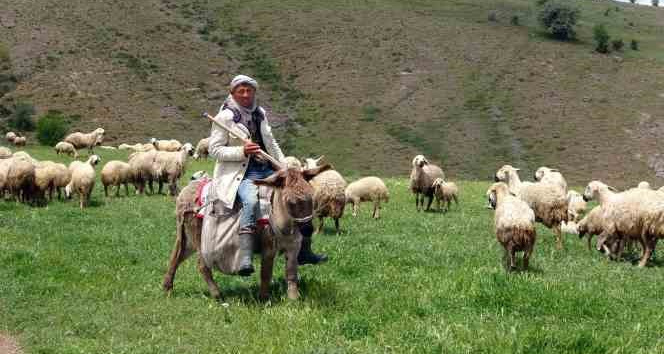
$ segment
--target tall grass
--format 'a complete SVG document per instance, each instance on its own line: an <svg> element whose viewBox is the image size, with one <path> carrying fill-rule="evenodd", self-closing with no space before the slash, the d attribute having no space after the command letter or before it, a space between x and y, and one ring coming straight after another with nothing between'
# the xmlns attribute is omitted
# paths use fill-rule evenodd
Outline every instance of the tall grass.
<svg viewBox="0 0 664 354"><path fill-rule="evenodd" d="M81 212L75 202L53 202L41 209L0 201L0 330L16 335L28 353L440 353L647 353L664 351L660 285L664 279L660 264L641 270L629 263L609 262L572 235L565 238L565 251L555 251L553 234L538 226L538 239L530 271L507 274L501 265L502 252L492 231L492 212L484 207L487 182L459 181L461 205L446 213L417 213L405 179L387 179L392 199L384 207L381 220L370 220L370 206L364 205L357 219L347 214L342 220L342 235L335 236L331 225L314 238L315 249L331 255L326 265L301 267L302 299L293 303L285 299L283 260L279 261L269 303L257 301L257 275L246 279L214 274L225 298L220 303L210 298L192 260L186 261L178 272L172 297L165 297L160 287L174 237L174 202L169 196L135 196L105 199L100 185L95 188L91 207ZM28 149L36 158L68 160L44 148ZM212 162L195 162L190 165L186 178L197 169L211 170ZM124 158L124 153L98 150L104 160Z"/></svg>

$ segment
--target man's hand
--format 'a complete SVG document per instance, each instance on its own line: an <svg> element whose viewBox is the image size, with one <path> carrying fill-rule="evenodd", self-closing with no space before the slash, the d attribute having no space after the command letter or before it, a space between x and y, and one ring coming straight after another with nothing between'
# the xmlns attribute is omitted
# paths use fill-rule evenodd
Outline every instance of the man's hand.
<svg viewBox="0 0 664 354"><path fill-rule="evenodd" d="M244 152L245 156L248 156L257 154L260 150L261 149L259 145L253 142L248 142L244 144Z"/></svg>

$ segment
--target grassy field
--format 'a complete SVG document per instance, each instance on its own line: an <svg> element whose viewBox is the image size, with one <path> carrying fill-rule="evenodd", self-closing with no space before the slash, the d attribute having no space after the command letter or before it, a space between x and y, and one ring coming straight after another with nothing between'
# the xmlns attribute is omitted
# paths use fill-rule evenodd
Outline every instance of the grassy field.
<svg viewBox="0 0 664 354"><path fill-rule="evenodd" d="M492 231L492 211L485 209L485 192L489 182L460 182L461 204L448 213L416 213L406 178L386 179L392 195L379 221L370 220L368 205L356 219L347 214L342 221L342 235L335 236L330 224L315 240L315 248L330 254L329 264L300 268L302 299L293 303L284 298L283 262L279 260L270 302L257 301L257 275L246 279L215 274L225 297L221 302L211 299L191 259L178 272L172 297L166 297L160 287L174 236L174 198L165 196L136 196L104 199L100 184L95 188L91 207L81 212L75 202L53 202L41 209L0 201L0 331L16 336L27 353L486 353L641 353L664 352L661 283L664 279L660 262L642 270L628 263L609 262L572 235L565 238L565 251L556 251L551 231L538 227L538 240L529 271L507 274L501 265L502 252ZM47 148L29 148L34 157L57 159ZM212 163L192 163L186 177L198 169L211 170ZM124 157L122 153L98 150L104 160Z"/></svg>

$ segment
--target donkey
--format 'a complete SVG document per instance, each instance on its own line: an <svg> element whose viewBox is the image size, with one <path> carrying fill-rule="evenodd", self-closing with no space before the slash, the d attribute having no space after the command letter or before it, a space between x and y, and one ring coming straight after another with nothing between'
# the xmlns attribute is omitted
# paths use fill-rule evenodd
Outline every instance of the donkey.
<svg viewBox="0 0 664 354"><path fill-rule="evenodd" d="M298 280L298 263L297 259L302 240L301 229L306 228L313 229L313 189L308 181L320 173L332 167L328 164L315 168L301 171L297 169L281 169L265 179L253 181L257 185L269 186L274 189L271 199L271 212L268 226L259 229L262 261L261 266L259 298L265 301L269 296L269 289L272 277L274 260L278 251L283 251L286 258L287 297L295 301L299 297ZM207 285L212 297L220 299L221 293L212 275L211 269L207 267L200 253L201 246L202 220L196 217L195 198L197 182L190 184L181 191L176 201L177 227L175 244L170 259L170 265L163 282L164 291L168 293L172 290L174 277L178 267L182 262L195 252L199 252L198 269Z"/></svg>

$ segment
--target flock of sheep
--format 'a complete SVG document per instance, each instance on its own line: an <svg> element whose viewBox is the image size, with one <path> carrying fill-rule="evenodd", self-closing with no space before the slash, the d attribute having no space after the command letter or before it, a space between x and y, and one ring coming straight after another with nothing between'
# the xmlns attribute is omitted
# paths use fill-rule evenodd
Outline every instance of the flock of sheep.
<svg viewBox="0 0 664 354"><path fill-rule="evenodd" d="M535 174L535 182L520 181L519 169L504 164L495 174L495 182L487 191L489 207L495 209L494 223L497 240L505 249L508 269L516 269L516 252L523 252L523 265L526 269L536 241L535 223L539 222L554 232L558 250L563 248L563 232L587 237L589 249L592 236L598 235L597 249L613 259L621 258L626 243L640 243L642 251L639 266L645 266L653 254L658 238L664 238L664 187L655 192L646 181L634 188L621 192L598 181L588 183L583 194L568 189L565 179L559 171L545 167L539 168ZM0 198L10 193L17 201L38 202L53 199L56 191L59 199L64 188L66 198L75 193L79 195L81 210L88 204L95 182L95 167L100 161L99 155L93 155L93 149L104 141L104 129L99 128L90 133L73 132L55 146L55 152L78 157L78 149L88 149L87 161L73 161L68 166L50 161L38 161L23 151L12 153L8 148L0 147ZM129 183L133 184L138 195L144 193L146 184L154 194L153 182L159 183L158 194L168 183L170 195L178 195L178 184L186 169L187 158L192 154L195 159L208 157L208 139L202 139L195 148L189 143L182 144L176 140L157 140L153 138L149 144L120 145L119 149L131 151L127 161L108 161L102 169L100 178L107 198L109 188L116 187L116 197L124 184L126 194L129 195ZM314 203L315 215L319 220L318 233L322 230L326 216L333 219L338 234L340 230L339 222L347 204L352 205L353 216L357 215L360 202L373 202L373 218L380 218L381 204L389 200L389 192L383 181L377 177L366 177L349 184L338 171L331 169L321 173L310 181L314 189ZM409 189L415 194L417 212L424 209L424 202L428 196L427 211L435 198L439 210L448 211L452 201L458 204L458 187L452 182L446 181L444 172L440 167L430 163L423 155L413 158ZM288 168L310 169L319 166L323 157L301 161L289 156L285 161ZM10 132L6 136L7 141L18 146L25 145L25 138ZM586 202L595 199L600 204L583 217L587 207Z"/></svg>
<svg viewBox="0 0 664 354"><path fill-rule="evenodd" d="M88 157L85 162L76 160L67 165L50 161L38 161L22 150L13 153L8 148L0 147L0 199L8 193L17 201L43 203L53 199L56 191L58 198L62 198L62 188L66 198L78 193L80 209L88 205L95 182L95 167L101 160L99 156L93 154L96 146L109 149L115 148L107 146L100 146L104 138L104 129L98 128L89 133L76 132L68 135L54 147L57 154L67 154L75 158L79 157L78 149L87 149ZM102 169L100 178L104 188L105 196L109 196L109 188L116 187L116 197L119 193L122 185L129 196L129 183L133 184L139 194L144 192L146 183L153 194L153 182L159 183L159 193L162 193L163 184L168 183L172 195L177 194L179 180L185 171L187 157L195 151L190 143L182 144L174 140L157 140L153 138L150 144L122 145L118 148L132 151L127 162L115 160L106 163ZM202 139L196 149L195 158L207 157L207 139ZM7 141L16 144L17 135L10 131L6 136Z"/></svg>

